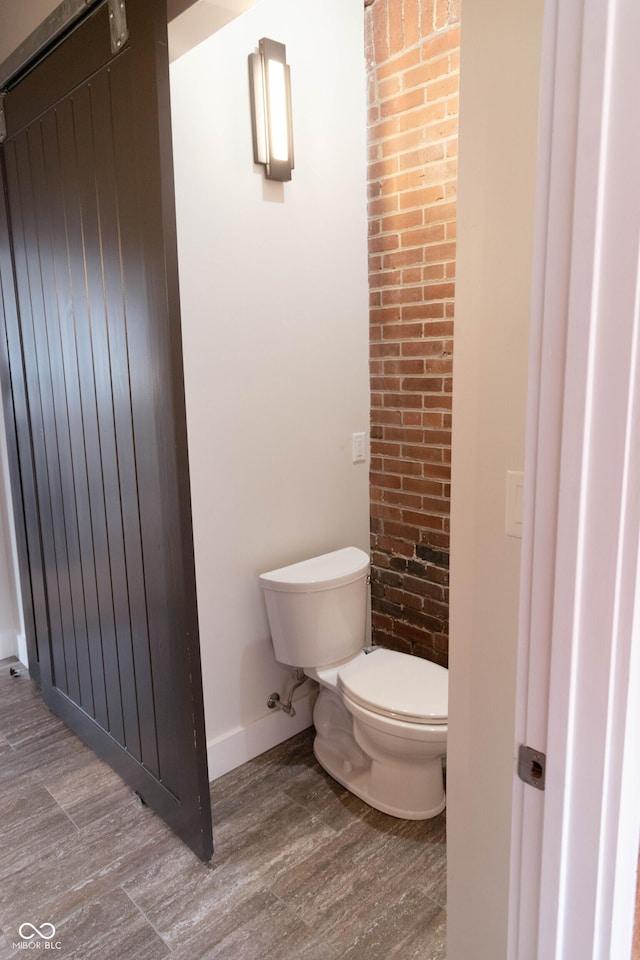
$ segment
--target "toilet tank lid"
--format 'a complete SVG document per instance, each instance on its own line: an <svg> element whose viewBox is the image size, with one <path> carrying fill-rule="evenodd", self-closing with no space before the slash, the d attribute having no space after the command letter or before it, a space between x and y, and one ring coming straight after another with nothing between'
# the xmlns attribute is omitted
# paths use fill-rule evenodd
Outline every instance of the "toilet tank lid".
<svg viewBox="0 0 640 960"><path fill-rule="evenodd" d="M380 714L412 722L420 722L430 724L443 724L448 722L448 669L421 658L381 648L377 648L365 657L357 657L338 671L338 684L346 695L364 707Z"/></svg>
<svg viewBox="0 0 640 960"><path fill-rule="evenodd" d="M355 547L348 547L261 574L259 580L263 589L287 592L314 592L332 588L353 582L368 573L370 561L368 555L363 551Z"/></svg>

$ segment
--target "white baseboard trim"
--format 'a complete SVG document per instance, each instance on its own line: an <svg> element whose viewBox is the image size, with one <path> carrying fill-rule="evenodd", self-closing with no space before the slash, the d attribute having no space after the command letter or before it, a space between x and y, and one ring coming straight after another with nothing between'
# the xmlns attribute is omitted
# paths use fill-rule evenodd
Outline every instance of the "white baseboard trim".
<svg viewBox="0 0 640 960"><path fill-rule="evenodd" d="M19 660L24 666L28 668L29 664L26 640L25 634L21 633L17 635L17 656Z"/></svg>
<svg viewBox="0 0 640 960"><path fill-rule="evenodd" d="M316 694L315 689L294 700L296 715L292 719L281 710L272 710L246 726L238 727L207 743L207 753L209 776L211 782L312 725L312 712Z"/></svg>
<svg viewBox="0 0 640 960"><path fill-rule="evenodd" d="M4 631L0 633L0 659L4 659L18 656L18 643L16 633L12 631Z"/></svg>

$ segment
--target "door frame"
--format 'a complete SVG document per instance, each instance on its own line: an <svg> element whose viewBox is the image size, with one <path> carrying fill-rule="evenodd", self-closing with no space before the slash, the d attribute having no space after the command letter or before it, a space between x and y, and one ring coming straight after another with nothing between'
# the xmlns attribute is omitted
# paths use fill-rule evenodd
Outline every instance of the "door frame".
<svg viewBox="0 0 640 960"><path fill-rule="evenodd" d="M546 791L535 791L514 777L509 949L511 960L575 957L619 960L631 954L640 823L640 612L640 294L640 129L627 119L634 116L640 72L634 41L640 33L640 10L634 0L546 0L544 32L525 478L526 514L523 534L516 740L547 752Z"/></svg>

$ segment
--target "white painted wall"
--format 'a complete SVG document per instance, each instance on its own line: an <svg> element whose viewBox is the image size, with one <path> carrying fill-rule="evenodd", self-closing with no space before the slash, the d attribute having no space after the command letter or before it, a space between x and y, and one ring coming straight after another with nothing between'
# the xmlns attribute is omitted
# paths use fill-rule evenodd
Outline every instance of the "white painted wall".
<svg viewBox="0 0 640 960"><path fill-rule="evenodd" d="M195 549L207 735L212 778L310 724L308 697L296 721L267 710L266 699L274 689L283 692L290 674L274 662L258 573L351 543L368 551L368 465L351 463L351 432L369 430L366 180L366 120L362 1L356 0L265 0L172 64L171 85L179 259ZM264 35L285 43L292 74L296 166L290 184L269 183L253 163L247 58Z"/></svg>
<svg viewBox="0 0 640 960"><path fill-rule="evenodd" d="M448 960L495 960L506 956L518 613L520 540L505 536L505 472L523 468L535 177L542 0L515 4L508 0L464 4L461 61L460 144L453 431L450 681L448 762Z"/></svg>

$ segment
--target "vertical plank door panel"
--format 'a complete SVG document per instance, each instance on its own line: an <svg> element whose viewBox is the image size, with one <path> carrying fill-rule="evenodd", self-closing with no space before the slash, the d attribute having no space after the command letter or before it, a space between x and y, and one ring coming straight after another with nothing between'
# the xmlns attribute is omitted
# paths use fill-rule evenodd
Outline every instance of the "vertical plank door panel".
<svg viewBox="0 0 640 960"><path fill-rule="evenodd" d="M128 4L129 40L117 54L109 53L108 4L99 4L69 36L13 85L4 97L8 134L1 153L4 207L0 213L0 280L5 324L0 353L3 387L10 396L6 418L13 453L12 486L22 537L22 583L34 613L28 622L44 699L155 808L202 859L210 859L212 848L190 510L169 128L165 10L160 0L137 0Z"/></svg>

